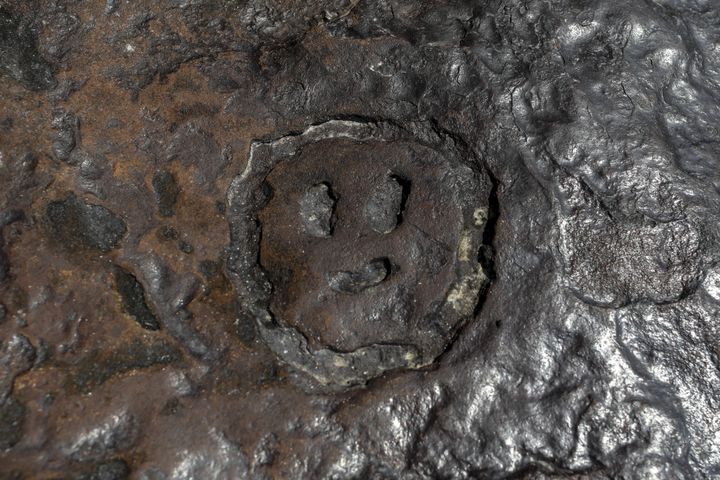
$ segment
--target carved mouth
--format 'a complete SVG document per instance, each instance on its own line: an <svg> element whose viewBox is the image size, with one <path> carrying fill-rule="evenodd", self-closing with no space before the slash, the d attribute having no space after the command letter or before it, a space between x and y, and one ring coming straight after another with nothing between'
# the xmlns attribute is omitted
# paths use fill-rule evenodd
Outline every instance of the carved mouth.
<svg viewBox="0 0 720 480"><path fill-rule="evenodd" d="M378 285L386 279L390 272L390 261L385 257L372 260L364 265L360 269L353 271L340 271L327 274L328 283L331 289L339 293L356 294L361 292L367 289Z"/></svg>

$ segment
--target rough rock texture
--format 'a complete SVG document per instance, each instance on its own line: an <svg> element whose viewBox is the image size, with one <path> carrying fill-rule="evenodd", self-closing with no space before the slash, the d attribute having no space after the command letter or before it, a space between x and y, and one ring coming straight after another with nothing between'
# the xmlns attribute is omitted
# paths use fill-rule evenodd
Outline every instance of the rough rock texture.
<svg viewBox="0 0 720 480"><path fill-rule="evenodd" d="M376 184L365 206L365 214L369 224L376 233L387 234L391 233L397 225L402 212L403 200L403 188L398 179L388 176Z"/></svg>
<svg viewBox="0 0 720 480"><path fill-rule="evenodd" d="M720 7L716 0L50 0L0 0L0 478L165 479L409 479L694 479L720 477ZM378 258L383 269L366 270ZM331 289L332 278L348 288Z"/></svg>
<svg viewBox="0 0 720 480"><path fill-rule="evenodd" d="M321 183L316 185L310 186L300 200L298 214L301 218L303 222L305 232L309 235L320 238L331 236L333 227L333 217L335 202L330 189L326 184Z"/></svg>

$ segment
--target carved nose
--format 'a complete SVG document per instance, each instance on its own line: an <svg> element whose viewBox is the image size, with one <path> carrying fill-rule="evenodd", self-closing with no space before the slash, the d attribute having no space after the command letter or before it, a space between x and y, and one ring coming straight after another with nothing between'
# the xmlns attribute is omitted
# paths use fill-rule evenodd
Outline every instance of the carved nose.
<svg viewBox="0 0 720 480"><path fill-rule="evenodd" d="M388 259L384 257L372 260L356 271L340 271L331 273L327 275L328 283L331 289L339 293L356 294L379 284L386 279L390 271L390 263Z"/></svg>

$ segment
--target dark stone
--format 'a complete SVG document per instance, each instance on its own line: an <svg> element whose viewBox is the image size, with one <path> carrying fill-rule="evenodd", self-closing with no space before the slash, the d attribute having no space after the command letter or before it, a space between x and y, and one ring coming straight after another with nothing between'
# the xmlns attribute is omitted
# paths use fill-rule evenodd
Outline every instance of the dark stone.
<svg viewBox="0 0 720 480"><path fill-rule="evenodd" d="M105 171L104 167L98 158L96 158L90 155L84 155L79 163L79 172L81 177L87 180L98 180L104 175Z"/></svg>
<svg viewBox="0 0 720 480"><path fill-rule="evenodd" d="M359 120L330 120L273 140L253 141L245 170L234 179L228 192L228 219L231 231L227 275L237 290L245 314L254 317L259 339L280 359L303 374L319 388L340 389L367 382L389 371L418 368L433 362L453 340L455 333L476 313L488 280L478 259L485 236L491 179L479 165L472 169L465 161L475 155L461 142L427 124L410 124L407 129L390 122L371 122ZM422 186L412 198L411 221L402 223L402 235L378 235L368 231L363 210L375 179L385 177L388 171L397 171ZM301 218L286 206L302 200L307 188L323 177L344 193L338 203L339 228L330 239L319 241L307 235ZM419 256L425 230L452 247L451 264L444 263L441 282L425 276ZM384 259L368 264L368 258ZM353 293L337 296L332 292Z"/></svg>
<svg viewBox="0 0 720 480"><path fill-rule="evenodd" d="M180 402L178 398L172 398L164 405L160 413L162 415L170 416L175 414L179 411L180 407Z"/></svg>
<svg viewBox="0 0 720 480"><path fill-rule="evenodd" d="M180 250L181 251L186 254L191 254L194 250L192 246L188 243L184 241L180 241L178 245L178 246Z"/></svg>
<svg viewBox="0 0 720 480"><path fill-rule="evenodd" d="M176 240L179 238L179 234L176 229L170 226L162 226L157 232L158 238L163 241Z"/></svg>
<svg viewBox="0 0 720 480"><path fill-rule="evenodd" d="M37 47L37 37L27 18L21 18L15 15L7 5L0 4L0 73L9 77L31 90L38 91L50 89L56 84L52 67L41 56Z"/></svg>
<svg viewBox="0 0 720 480"><path fill-rule="evenodd" d="M249 345L254 342L257 336L254 319L247 315L243 311L239 311L234 322L235 329L235 333L244 344Z"/></svg>
<svg viewBox="0 0 720 480"><path fill-rule="evenodd" d="M397 225L402 212L403 200L403 187L397 177L392 176L389 176L377 182L369 198L365 208L365 214L370 227L376 232L382 234L387 234L393 231Z"/></svg>
<svg viewBox="0 0 720 480"><path fill-rule="evenodd" d="M167 365L179 361L182 357L181 353L164 340L157 340L150 342L136 340L125 344L113 350L99 351L92 352L82 360L70 375L71 385L80 392L87 393L101 385L114 376L127 372L151 367L155 365Z"/></svg>
<svg viewBox="0 0 720 480"><path fill-rule="evenodd" d="M3 403L0 403L0 451L10 449L16 445L20 441L23 436L23 429L27 412L26 407L14 398L11 397Z"/></svg>
<svg viewBox="0 0 720 480"><path fill-rule="evenodd" d="M4 117L0 122L0 130L6 133L12 132L14 124L14 121L12 117Z"/></svg>
<svg viewBox="0 0 720 480"><path fill-rule="evenodd" d="M23 219L24 217L22 210L12 209L7 209L9 210L0 211L0 283L1 283L9 279L10 271L10 261L6 252L4 251L5 241L2 228L6 226Z"/></svg>
<svg viewBox="0 0 720 480"><path fill-rule="evenodd" d="M116 266L114 269L114 276L117 290L120 296L124 310L129 314L134 317L140 326L148 330L158 330L160 325L155 315L146 303L145 292L143 287L134 275L120 267Z"/></svg>
<svg viewBox="0 0 720 480"><path fill-rule="evenodd" d="M25 372L31 369L36 358L36 350L28 338L21 334L14 334L4 342L0 351L2 355L0 358L0 366L4 367L15 376Z"/></svg>
<svg viewBox="0 0 720 480"><path fill-rule="evenodd" d="M36 356L34 364L34 367L42 366L43 364L51 358L52 352L52 348L43 338L39 338L37 342Z"/></svg>
<svg viewBox="0 0 720 480"><path fill-rule="evenodd" d="M61 161L66 162L71 162L71 155L78 142L80 124L79 120L73 113L65 111L61 109L56 109L53 113L51 125L57 132L53 140L52 148L56 158Z"/></svg>
<svg viewBox="0 0 720 480"><path fill-rule="evenodd" d="M124 236L127 228L124 220L106 208L100 205L88 204L71 193L66 199L50 202L46 208L45 215L52 238L68 250L85 249L92 249L107 253L117 246Z"/></svg>
<svg viewBox="0 0 720 480"><path fill-rule="evenodd" d="M299 213L304 225L306 231L309 235L320 238L330 237L332 234L335 200L329 186L323 182L307 189L300 202L300 208Z"/></svg>
<svg viewBox="0 0 720 480"><path fill-rule="evenodd" d="M328 281L329 285L333 290L341 293L356 294L381 283L390 274L390 263L385 257L381 259L374 259L356 271L346 271L336 272L328 275Z"/></svg>
<svg viewBox="0 0 720 480"><path fill-rule="evenodd" d="M0 211L0 228L21 220L24 218L24 214L22 210L16 209L7 209L9 210Z"/></svg>
<svg viewBox="0 0 720 480"><path fill-rule="evenodd" d="M105 13L107 15L109 15L115 13L118 8L119 4L119 0L106 0Z"/></svg>
<svg viewBox="0 0 720 480"><path fill-rule="evenodd" d="M36 170L38 163L38 156L33 152L26 152L21 156L20 161L20 171L27 173L32 173Z"/></svg>
<svg viewBox="0 0 720 480"><path fill-rule="evenodd" d="M6 472L0 472L0 480L24 480L27 478L23 473L22 471L18 470L10 470Z"/></svg>
<svg viewBox="0 0 720 480"><path fill-rule="evenodd" d="M81 80L67 79L67 78L58 82L57 86L49 93L49 98L54 104L62 101L67 101L71 95L82 89L86 85L86 80Z"/></svg>
<svg viewBox="0 0 720 480"><path fill-rule="evenodd" d="M0 282L3 282L9 278L10 266L9 259L7 255L2 249L2 245L0 243Z"/></svg>
<svg viewBox="0 0 720 480"><path fill-rule="evenodd" d="M170 172L164 170L156 173L153 177L152 183L159 212L162 217L169 217L174 215L174 207L178 197L180 190L174 175Z"/></svg>
<svg viewBox="0 0 720 480"><path fill-rule="evenodd" d="M89 478L89 480L127 480L130 476L131 470L125 461L120 459L115 459L99 464L96 468L92 475Z"/></svg>
<svg viewBox="0 0 720 480"><path fill-rule="evenodd" d="M212 280L216 278L221 274L222 268L221 264L212 260L202 260L199 264L200 273L208 280Z"/></svg>
<svg viewBox="0 0 720 480"><path fill-rule="evenodd" d="M720 476L720 24L718 0L484 0L133 0L0 0L0 303L7 309L0 327L0 478L272 479L708 479ZM163 329L152 332L123 317L118 302L147 326L153 321ZM6 224L21 211L21 224ZM109 275L117 263L125 273Z"/></svg>

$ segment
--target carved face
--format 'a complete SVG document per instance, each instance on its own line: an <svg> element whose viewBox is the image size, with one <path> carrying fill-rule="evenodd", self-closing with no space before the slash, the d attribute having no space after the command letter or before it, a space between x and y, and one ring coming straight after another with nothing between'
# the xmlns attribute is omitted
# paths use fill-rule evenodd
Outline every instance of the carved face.
<svg viewBox="0 0 720 480"><path fill-rule="evenodd" d="M411 133L388 124L332 121L268 143L254 142L245 172L234 180L228 195L231 236L228 267L245 312L255 318L261 337L279 357L322 383L345 385L360 383L393 368L415 368L431 362L442 352L462 322L473 314L486 279L478 259L486 219L489 182L479 169L466 162L467 153L460 151L455 143L423 125Z"/></svg>
<svg viewBox="0 0 720 480"><path fill-rule="evenodd" d="M312 343L348 350L375 343L406 343L409 332L431 327L422 316L435 303L441 302L453 278L452 261L461 232L460 214L448 185L443 185L442 171L429 160L422 166L417 160L418 155L433 156L434 152L415 146L413 152L406 144L368 145L345 139L335 139L307 146L292 161L279 164L266 179L274 195L259 215L262 228L260 259L275 289L271 310L278 319L303 331Z"/></svg>

